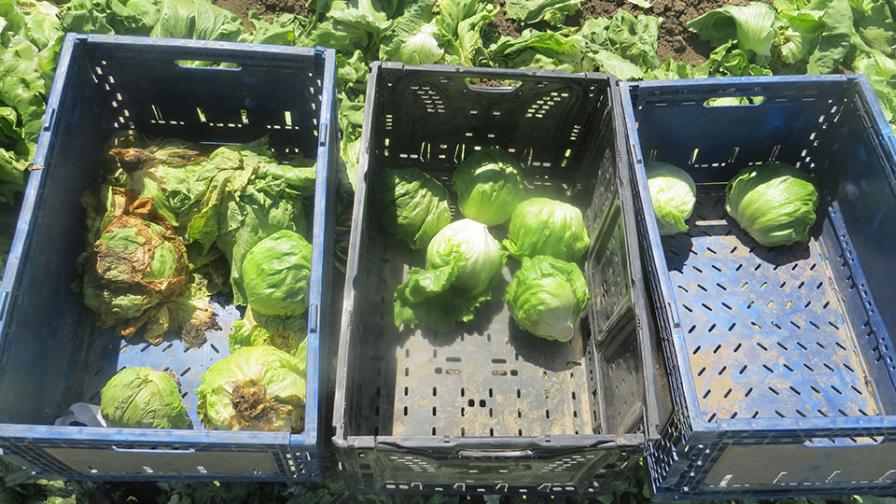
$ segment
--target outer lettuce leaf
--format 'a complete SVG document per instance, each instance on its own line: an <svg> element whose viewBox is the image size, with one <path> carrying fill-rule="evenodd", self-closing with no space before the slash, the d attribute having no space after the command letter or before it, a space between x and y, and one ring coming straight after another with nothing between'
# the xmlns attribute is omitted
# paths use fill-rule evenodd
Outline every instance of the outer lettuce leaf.
<svg viewBox="0 0 896 504"><path fill-rule="evenodd" d="M61 7L59 16L62 29L67 32L109 34L116 33L110 22L113 20L105 0L72 0ZM147 26L144 33L137 32L133 34L148 34L155 22ZM138 20L140 16L135 16Z"/></svg>
<svg viewBox="0 0 896 504"><path fill-rule="evenodd" d="M769 56L772 44L773 34L773 27L776 15L775 10L769 5L757 2L753 2L744 6L728 5L708 12L687 23L688 28L713 45L717 46L732 40L737 41L739 48L745 51L751 51L760 56Z"/></svg>
<svg viewBox="0 0 896 504"><path fill-rule="evenodd" d="M210 40L237 40L242 32L242 26L238 17L232 13L214 5L205 0L163 0L158 20L151 33L152 36L178 38L186 38Z"/></svg>
<svg viewBox="0 0 896 504"><path fill-rule="evenodd" d="M445 50L445 62L449 64L455 64L467 66L476 66L488 60L483 41L483 29L494 20L498 10L496 6L488 2L482 2L478 0L438 0L436 7L437 14L434 20L436 30L435 34L440 46Z"/></svg>
<svg viewBox="0 0 896 504"><path fill-rule="evenodd" d="M492 61L502 66L517 68L534 68L572 72L580 72L589 69L591 65L585 63L584 42L581 37L567 32L544 32L527 29L518 38L503 37L490 49Z"/></svg>
<svg viewBox="0 0 896 504"><path fill-rule="evenodd" d="M818 0L809 7L824 12L822 19L824 25L823 32L819 35L817 48L810 56L806 68L808 73L829 73L841 70L840 66L849 53L853 40L857 38L853 24L853 16L847 0Z"/></svg>
<svg viewBox="0 0 896 504"><path fill-rule="evenodd" d="M22 190L24 186L24 172L28 165L22 158L5 149L0 148L0 203L10 203L14 201L15 194Z"/></svg>
<svg viewBox="0 0 896 504"><path fill-rule="evenodd" d="M43 78L36 49L33 45L19 36L10 41L10 45L5 49L0 49L0 103L14 109L18 116L23 139L31 143L36 142L41 126L45 107L44 96L46 84Z"/></svg>
<svg viewBox="0 0 896 504"><path fill-rule="evenodd" d="M297 41L297 33L301 27L307 23L307 19L297 15L288 13L284 13L270 19L261 17L258 13L251 11L248 15L252 28L251 32L244 33L240 40L246 42L265 44L295 45Z"/></svg>
<svg viewBox="0 0 896 504"><path fill-rule="evenodd" d="M659 66L658 47L659 28L662 21L659 17L644 15L634 16L627 12L619 10L612 18L607 28L607 40L610 50L641 68L654 68Z"/></svg>
<svg viewBox="0 0 896 504"><path fill-rule="evenodd" d="M413 4L402 17L397 19L380 49L380 59L390 61L399 61L414 65L436 63L444 57L444 50L440 47L435 35L436 27L432 20L434 16L432 11L436 0L423 0Z"/></svg>
<svg viewBox="0 0 896 504"><path fill-rule="evenodd" d="M40 50L50 47L57 51L56 45L61 41L62 33L59 27L58 14L59 8L48 2L36 0L0 0L0 16L5 22L5 26L0 26L0 41L7 45L10 39L17 35L23 37L33 44Z"/></svg>
<svg viewBox="0 0 896 504"><path fill-rule="evenodd" d="M457 322L470 322L475 316L477 308L491 297L490 289L472 296L465 295L452 288L462 259L459 256L455 262L442 268L430 269L411 268L406 281L398 287L395 293L394 306L394 321L397 326L405 325L409 327L423 326L437 330L452 330Z"/></svg>
<svg viewBox="0 0 896 504"><path fill-rule="evenodd" d="M755 76L772 75L772 70L752 62L749 54L740 49L734 47L735 42L731 41L713 50L706 62L697 69L697 73L712 76Z"/></svg>
<svg viewBox="0 0 896 504"><path fill-rule="evenodd" d="M849 0L853 15L855 27L858 35L867 47L892 57L896 46L896 4L891 0Z"/></svg>
<svg viewBox="0 0 896 504"><path fill-rule="evenodd" d="M661 66L646 73L644 78L648 80L663 80L682 79L703 78L708 76L705 67L694 67L683 62L671 59L668 59Z"/></svg>
<svg viewBox="0 0 896 504"><path fill-rule="evenodd" d="M639 80L644 78L644 73L640 67L617 54L606 50L599 50L593 57L596 65L600 70L611 74L622 80Z"/></svg>
<svg viewBox="0 0 896 504"><path fill-rule="evenodd" d="M377 5L371 0L335 0L324 17L322 22L312 29L308 41L312 45L319 45L336 49L341 52L350 53L356 50L360 50L366 55L373 55L377 54L381 40L392 25L386 13L377 9Z"/></svg>
<svg viewBox="0 0 896 504"><path fill-rule="evenodd" d="M507 0L505 5L506 17L509 19L518 20L525 24L529 24L544 21L552 25L561 26L564 22L567 16L573 15L581 9L582 0Z"/></svg>
<svg viewBox="0 0 896 504"><path fill-rule="evenodd" d="M879 99L887 119L892 125L896 125L896 60L889 58L877 51L873 51L858 56L852 67L856 72L865 74L871 82Z"/></svg>
<svg viewBox="0 0 896 504"><path fill-rule="evenodd" d="M658 52L658 30L662 20L657 17L645 15L635 16L625 11L620 10L611 18L591 18L587 20L577 34L584 43L586 63L583 67L587 70L594 68L610 73L621 79L630 80L644 78L644 72L659 66Z"/></svg>

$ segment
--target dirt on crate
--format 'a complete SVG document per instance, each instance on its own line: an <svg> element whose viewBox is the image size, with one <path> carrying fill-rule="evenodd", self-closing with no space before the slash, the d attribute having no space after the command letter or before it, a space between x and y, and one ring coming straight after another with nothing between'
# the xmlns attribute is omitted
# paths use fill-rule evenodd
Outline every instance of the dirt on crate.
<svg viewBox="0 0 896 504"><path fill-rule="evenodd" d="M309 11L307 0L212 0L216 5L232 12L244 20L248 20L248 12L255 11L266 17L272 17L282 13L289 13L303 15L307 15Z"/></svg>
<svg viewBox="0 0 896 504"><path fill-rule="evenodd" d="M687 22L710 10L729 4L744 5L750 0L653 0L653 8L643 9L625 0L584 0L582 12L583 17L598 16L610 17L620 8L636 14L650 14L664 18L660 30L658 52L661 60L672 58L678 59L694 65L702 63L711 51L711 47L687 29ZM758 0L771 5L771 0Z"/></svg>

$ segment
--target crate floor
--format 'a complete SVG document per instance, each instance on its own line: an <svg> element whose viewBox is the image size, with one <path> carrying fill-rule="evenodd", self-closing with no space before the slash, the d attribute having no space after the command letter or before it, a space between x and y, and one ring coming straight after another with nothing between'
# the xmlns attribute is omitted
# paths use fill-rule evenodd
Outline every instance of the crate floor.
<svg viewBox="0 0 896 504"><path fill-rule="evenodd" d="M768 248L758 244L725 212L724 195L720 192L703 192L701 187L688 233L664 238L663 245L689 354L691 370L704 420L743 418L786 418L878 415L880 411L864 367L865 359L856 348L853 327L847 319L830 268L842 263L842 258L827 257L815 236L808 245Z"/></svg>
<svg viewBox="0 0 896 504"><path fill-rule="evenodd" d="M182 396L195 429L205 430L197 415L197 398L195 393L206 370L215 362L229 355L228 335L234 323L242 317L236 307L218 296L213 296L213 305L220 328L206 332L207 340L202 346L187 349L179 336L169 332L160 345L152 345L139 335L125 341L113 330L97 331L94 335L95 343L87 360L95 371L88 383L84 401L90 403L99 404L99 392L115 372L129 366L145 366L175 374L180 383Z"/></svg>
<svg viewBox="0 0 896 504"><path fill-rule="evenodd" d="M358 392L355 396L361 400L358 431L361 435L486 437L591 434L597 433L600 420L593 373L587 342L580 333L569 343L550 342L528 334L515 326L503 301L503 286L494 294L491 302L481 307L476 320L454 332L439 333L423 330L398 332L393 323L392 302L395 288L406 275L408 263L419 264L424 253L412 251L380 233L369 244L368 253L373 255L376 292L364 293L373 297L359 344L363 345L358 358L368 361L359 365ZM509 270L504 269L505 282L510 278Z"/></svg>

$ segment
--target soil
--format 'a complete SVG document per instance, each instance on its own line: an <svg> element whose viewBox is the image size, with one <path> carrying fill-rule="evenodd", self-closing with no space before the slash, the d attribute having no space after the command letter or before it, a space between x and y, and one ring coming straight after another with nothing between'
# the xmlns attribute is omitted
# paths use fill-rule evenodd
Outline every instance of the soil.
<svg viewBox="0 0 896 504"><path fill-rule="evenodd" d="M500 8L493 23L500 34L505 36L516 37L519 35L522 30L521 22L514 20L506 19L504 8L505 0L498 0L497 2Z"/></svg>
<svg viewBox="0 0 896 504"><path fill-rule="evenodd" d="M582 17L604 16L609 18L620 8L635 14L649 14L661 17L664 20L660 28L658 53L662 62L672 57L694 65L702 63L711 51L711 47L689 31L686 25L689 21L710 10L729 4L744 5L750 0L653 0L653 8L643 9L625 0L585 0L582 10ZM771 0L758 0L771 5Z"/></svg>
<svg viewBox="0 0 896 504"><path fill-rule="evenodd" d="M309 11L308 6L308 0L211 0L218 6L228 10L234 13L245 21L248 17L249 11L256 11L264 17L272 17L282 13L290 13L302 15L307 15Z"/></svg>

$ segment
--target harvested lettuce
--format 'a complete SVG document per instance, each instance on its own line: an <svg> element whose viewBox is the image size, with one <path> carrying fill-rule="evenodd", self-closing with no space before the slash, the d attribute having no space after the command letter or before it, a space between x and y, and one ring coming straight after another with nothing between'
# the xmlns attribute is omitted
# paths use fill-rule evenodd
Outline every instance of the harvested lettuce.
<svg viewBox="0 0 896 504"><path fill-rule="evenodd" d="M523 198L524 187L519 174L519 164L511 155L496 149L483 149L466 158L453 174L452 181L458 194L458 205L462 214L466 217L488 225L498 225L508 220L516 206Z"/></svg>
<svg viewBox="0 0 896 504"><path fill-rule="evenodd" d="M305 376L306 361L271 346L249 346L241 348L210 366L203 376L197 391L199 418L208 429L299 432L303 429L306 386Z"/></svg>
<svg viewBox="0 0 896 504"><path fill-rule="evenodd" d="M143 198L132 199L121 188L106 188L100 199L88 196L84 200L88 210L91 235L95 236L91 247L81 259L84 273L83 292L85 304L97 313L101 326L121 325L120 334L127 338L148 323L145 339L158 344L169 325L168 307L184 293L187 287L189 265L183 241L173 231L167 221L154 211L152 199Z"/></svg>
<svg viewBox="0 0 896 504"><path fill-rule="evenodd" d="M541 197L535 197L520 203L514 211L511 217L507 238L504 242L505 249L512 255L519 258L546 255L573 262L581 260L587 252L590 242L581 211L568 203Z"/></svg>
<svg viewBox="0 0 896 504"><path fill-rule="evenodd" d="M508 286L505 297L512 316L520 327L536 336L546 339L563 342L571 340L575 333L576 326L587 305L589 297L587 285L580 269L576 264L547 256L537 256L530 258L524 256L521 268L516 272Z"/></svg>
<svg viewBox="0 0 896 504"><path fill-rule="evenodd" d="M810 229L815 222L819 196L811 176L804 171L787 164L773 162L744 168L726 186L726 209L730 216L760 244L770 247L808 241Z"/></svg>
<svg viewBox="0 0 896 504"><path fill-rule="evenodd" d="M469 219L464 219L452 223L442 229L432 240L427 249L425 269L411 268L404 283L396 289L394 303L394 319L396 326L407 325L411 327L420 325L439 330L450 330L458 320L465 322L474 319L476 307L490 298L492 280L502 267L503 262L499 243L492 236L485 225Z"/></svg>
<svg viewBox="0 0 896 504"><path fill-rule="evenodd" d="M231 332L228 337L229 345L231 352L247 346L260 346L265 345L272 346L295 356L306 337L306 318L302 316L283 317L279 316L268 316L258 313L249 306L246 310L244 317L235 323Z"/></svg>
<svg viewBox="0 0 896 504"><path fill-rule="evenodd" d="M392 235L405 242L414 249L423 249L428 245L433 236L451 221L448 190L438 181L429 175L415 168L389 169L382 175L375 187L374 200L381 222Z"/></svg>
<svg viewBox="0 0 896 504"><path fill-rule="evenodd" d="M678 233L686 232L688 228L686 221L692 214L696 201L696 187L694 181L687 172L669 163L655 162L647 167L647 182L654 210L661 235L672 235Z"/></svg>
<svg viewBox="0 0 896 504"><path fill-rule="evenodd" d="M247 253L242 264L244 286L248 302L258 314L276 316L296 316L304 313L308 306L307 292L311 265L312 247L300 234L287 230L281 230L259 242Z"/></svg>
<svg viewBox="0 0 896 504"><path fill-rule="evenodd" d="M177 429L188 429L193 426L182 400L179 384L171 374L146 367L128 367L117 372L104 386L100 392L100 410L103 418L109 427Z"/></svg>

